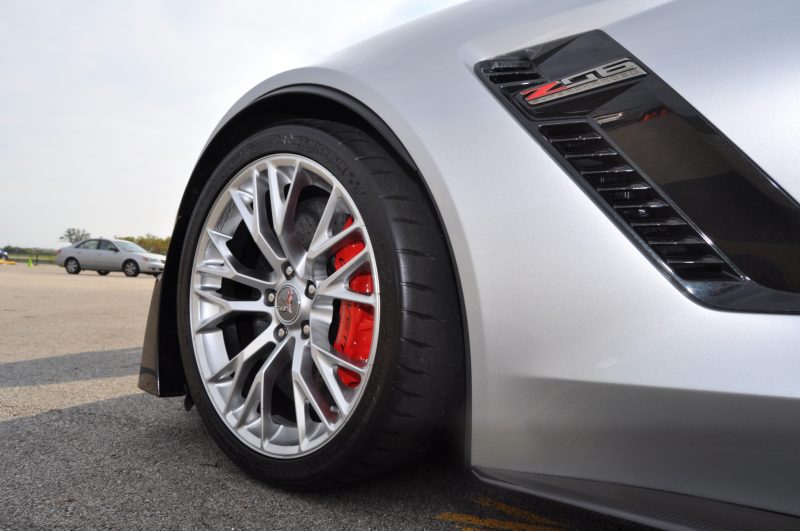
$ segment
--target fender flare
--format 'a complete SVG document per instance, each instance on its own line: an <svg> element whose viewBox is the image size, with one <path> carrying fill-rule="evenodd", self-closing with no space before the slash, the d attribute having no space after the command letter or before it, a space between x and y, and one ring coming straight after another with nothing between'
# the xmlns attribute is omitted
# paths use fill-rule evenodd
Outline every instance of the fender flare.
<svg viewBox="0 0 800 531"><path fill-rule="evenodd" d="M389 126L372 110L356 99L338 90L321 85L301 84L282 87L258 97L227 120L210 139L195 166L183 195L176 218L163 273L157 280L151 300L143 348L138 386L143 390L159 397L184 396L186 392L176 325L177 270L188 221L197 198L211 173L226 154L245 138L269 125L293 118L313 118L340 121L362 128L372 135L409 171L417 175L431 199L431 194L411 156ZM458 287L465 341L467 346L466 319L459 277L451 248L450 253ZM433 200L430 200L445 234L448 234Z"/></svg>

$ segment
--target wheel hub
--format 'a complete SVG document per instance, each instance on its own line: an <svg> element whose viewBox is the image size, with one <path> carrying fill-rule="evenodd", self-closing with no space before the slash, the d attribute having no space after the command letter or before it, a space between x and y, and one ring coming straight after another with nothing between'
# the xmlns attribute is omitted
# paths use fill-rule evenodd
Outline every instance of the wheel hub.
<svg viewBox="0 0 800 531"><path fill-rule="evenodd" d="M296 289L290 285L286 284L278 290L275 306L276 312L279 320L287 325L294 323L300 315L301 303L300 297Z"/></svg>

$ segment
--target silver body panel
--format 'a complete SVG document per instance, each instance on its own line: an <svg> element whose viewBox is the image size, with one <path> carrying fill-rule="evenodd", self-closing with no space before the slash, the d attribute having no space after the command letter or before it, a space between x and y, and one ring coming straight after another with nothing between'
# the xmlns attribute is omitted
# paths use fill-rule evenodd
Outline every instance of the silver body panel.
<svg viewBox="0 0 800 531"><path fill-rule="evenodd" d="M800 136L796 96L800 88L800 35L796 30L800 5L788 3L726 2L536 2L524 1L465 4L389 32L336 55L322 65L291 71L267 80L246 94L219 125L264 93L293 84L321 84L349 94L376 112L397 135L419 168L439 208L457 264L465 304L471 369L471 465L480 468L592 480L682 493L799 515L795 477L800 476L800 389L799 316L724 312L701 307L677 290L529 136L477 79L472 69L477 61L584 31L601 29L627 48L699 110L795 198L800 198L800 153L793 144Z"/></svg>

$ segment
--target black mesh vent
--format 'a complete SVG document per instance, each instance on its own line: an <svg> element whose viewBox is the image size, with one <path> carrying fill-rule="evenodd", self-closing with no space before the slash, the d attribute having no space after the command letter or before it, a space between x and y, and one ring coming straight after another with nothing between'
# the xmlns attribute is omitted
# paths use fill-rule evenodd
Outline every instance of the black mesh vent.
<svg viewBox="0 0 800 531"><path fill-rule="evenodd" d="M624 156L612 147L589 123L574 123L541 125L539 131L563 158L567 164L573 167L619 217L641 237L644 241L674 273L685 280L736 280L741 278L732 268L661 194L639 173L631 166Z"/></svg>
<svg viewBox="0 0 800 531"><path fill-rule="evenodd" d="M482 71L488 80L502 90L506 92L512 93L522 89L527 86L540 83L544 80L530 61L523 59L510 57L508 58L499 58L486 62L482 68Z"/></svg>

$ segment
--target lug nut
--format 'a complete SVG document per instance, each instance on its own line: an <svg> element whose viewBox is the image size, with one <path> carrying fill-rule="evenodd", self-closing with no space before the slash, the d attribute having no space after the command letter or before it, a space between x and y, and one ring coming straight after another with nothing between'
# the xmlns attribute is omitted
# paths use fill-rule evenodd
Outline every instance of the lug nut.
<svg viewBox="0 0 800 531"><path fill-rule="evenodd" d="M267 306L268 305L274 305L274 304L276 300L276 295L274 291L268 291L266 294L266 298L265 298Z"/></svg>
<svg viewBox="0 0 800 531"><path fill-rule="evenodd" d="M309 298L313 298L316 292L316 286L311 281L307 286L306 294Z"/></svg>
<svg viewBox="0 0 800 531"><path fill-rule="evenodd" d="M287 278L291 278L294 274L294 270L292 266L287 264L284 268L284 273Z"/></svg>
<svg viewBox="0 0 800 531"><path fill-rule="evenodd" d="M283 339L286 336L287 332L285 328L281 326L276 330L276 334L279 339Z"/></svg>
<svg viewBox="0 0 800 531"><path fill-rule="evenodd" d="M302 334L304 338L306 338L310 336L310 332L311 332L310 326L307 322L302 325Z"/></svg>

